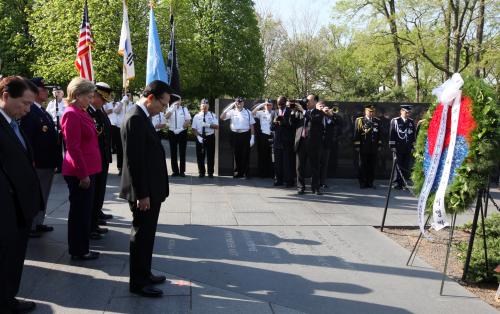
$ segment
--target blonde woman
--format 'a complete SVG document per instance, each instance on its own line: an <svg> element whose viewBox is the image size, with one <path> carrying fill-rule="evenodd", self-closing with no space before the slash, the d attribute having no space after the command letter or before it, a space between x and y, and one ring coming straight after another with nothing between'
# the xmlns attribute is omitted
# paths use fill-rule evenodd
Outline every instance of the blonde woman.
<svg viewBox="0 0 500 314"><path fill-rule="evenodd" d="M70 206L68 221L68 237L69 253L74 260L90 260L99 258L99 252L89 251L89 238L91 223L91 213L93 201L95 175L101 171L101 157L98 144L98 136L95 124L93 120L86 110L93 101L95 86L91 81L81 78L74 78L67 87L67 101L68 105L61 119L61 125L63 136L67 149L63 160L62 173L68 186Z"/></svg>

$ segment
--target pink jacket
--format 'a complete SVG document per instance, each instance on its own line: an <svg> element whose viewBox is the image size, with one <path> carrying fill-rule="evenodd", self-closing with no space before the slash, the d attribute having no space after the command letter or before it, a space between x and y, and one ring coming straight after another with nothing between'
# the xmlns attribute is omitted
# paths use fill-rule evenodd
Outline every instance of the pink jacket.
<svg viewBox="0 0 500 314"><path fill-rule="evenodd" d="M66 176L75 176L80 179L98 173L102 171L101 158L98 143L98 136L94 121L87 112L75 106L70 105L65 110L61 120L61 125L63 136L66 146L66 151L62 166L62 174Z"/></svg>

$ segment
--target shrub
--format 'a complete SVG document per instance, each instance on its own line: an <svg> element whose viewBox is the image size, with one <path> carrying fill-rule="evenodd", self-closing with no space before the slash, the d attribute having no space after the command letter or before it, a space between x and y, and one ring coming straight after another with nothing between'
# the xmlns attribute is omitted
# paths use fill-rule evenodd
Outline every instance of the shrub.
<svg viewBox="0 0 500 314"><path fill-rule="evenodd" d="M495 274L493 270L500 264L500 213L494 213L485 219L485 228L488 258L488 270L485 269L485 265L484 254L482 224L479 220L476 232L476 236L472 252L469 271L468 275L468 279L474 282L485 281L495 281ZM465 262L468 246L468 242L462 242L456 245L459 252L459 257L461 261ZM472 227L472 223L468 223L463 226L464 231L470 231Z"/></svg>

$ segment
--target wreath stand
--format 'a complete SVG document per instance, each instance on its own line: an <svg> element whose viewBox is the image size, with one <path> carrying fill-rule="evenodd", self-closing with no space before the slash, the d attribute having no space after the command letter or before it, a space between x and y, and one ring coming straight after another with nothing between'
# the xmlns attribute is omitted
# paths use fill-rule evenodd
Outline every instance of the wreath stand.
<svg viewBox="0 0 500 314"><path fill-rule="evenodd" d="M465 264L462 279L465 282L469 271L470 263L478 220L479 214L481 214L482 230L486 272L488 270L488 266L486 236L484 222L485 217L487 213L488 201L490 197L489 188L489 184L487 189L480 189L477 194L476 206L473 220ZM457 213L453 214L450 228L445 261L442 277L440 291L440 295L443 295L444 282L445 282L447 270L453 237L456 226L456 219ZM392 189L392 182L394 178L394 174L396 170L402 175L397 163L397 158L395 153L393 153L393 161L386 200L381 226L381 232L383 232L384 227L389 204L390 197ZM422 238L423 233L420 233L408 259L406 265L408 266L413 265L413 262L417 254L419 244ZM425 229L431 217L429 214L423 227ZM403 180L405 188L409 188L405 180Z"/></svg>

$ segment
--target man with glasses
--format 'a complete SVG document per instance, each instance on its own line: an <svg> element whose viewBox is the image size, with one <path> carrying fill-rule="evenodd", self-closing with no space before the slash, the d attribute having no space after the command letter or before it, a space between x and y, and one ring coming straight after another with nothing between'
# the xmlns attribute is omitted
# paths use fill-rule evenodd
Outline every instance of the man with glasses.
<svg viewBox="0 0 500 314"><path fill-rule="evenodd" d="M145 297L162 297L163 291L153 286L162 283L167 279L163 276L156 276L152 274L151 269L152 258L156 228L161 204L169 194L168 174L164 149L152 123L151 118L164 110L168 106L173 91L170 86L160 80L156 80L147 85L138 104L126 116L121 131L124 155L121 183L120 198L128 200L133 217L130 241L130 279L129 284L130 292Z"/></svg>

